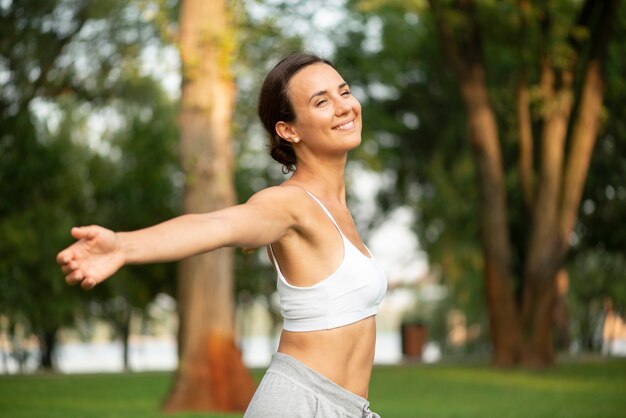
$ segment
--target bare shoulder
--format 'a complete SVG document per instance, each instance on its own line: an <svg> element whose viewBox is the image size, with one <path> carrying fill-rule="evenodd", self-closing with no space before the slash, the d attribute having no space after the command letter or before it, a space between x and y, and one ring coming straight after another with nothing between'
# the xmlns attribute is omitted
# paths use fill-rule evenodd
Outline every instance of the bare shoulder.
<svg viewBox="0 0 626 418"><path fill-rule="evenodd" d="M283 204L296 202L307 196L306 190L299 186L294 185L282 184L282 185L270 187L264 189L254 194L248 201L250 203L256 203Z"/></svg>
<svg viewBox="0 0 626 418"><path fill-rule="evenodd" d="M296 198L301 198L306 195L306 191L302 187L288 184L280 184L282 185L269 187L259 191L252 195L248 201L249 202L268 199L272 200L283 201L292 199Z"/></svg>
<svg viewBox="0 0 626 418"><path fill-rule="evenodd" d="M305 189L299 186L288 184L282 184L282 185L270 187L259 191L249 198L245 205L253 205L259 210L266 211L270 211L276 216L290 218L292 226L300 225L304 214L307 213L307 208L311 203L311 199L309 198Z"/></svg>

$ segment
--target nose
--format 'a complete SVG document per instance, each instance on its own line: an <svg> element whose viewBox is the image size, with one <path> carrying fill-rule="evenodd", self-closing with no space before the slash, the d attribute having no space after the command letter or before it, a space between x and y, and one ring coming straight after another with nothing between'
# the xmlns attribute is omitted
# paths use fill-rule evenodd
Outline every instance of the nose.
<svg viewBox="0 0 626 418"><path fill-rule="evenodd" d="M350 112L352 110L352 106L348 99L344 98L343 96L339 96L336 101L335 108L335 112L337 116L343 115Z"/></svg>

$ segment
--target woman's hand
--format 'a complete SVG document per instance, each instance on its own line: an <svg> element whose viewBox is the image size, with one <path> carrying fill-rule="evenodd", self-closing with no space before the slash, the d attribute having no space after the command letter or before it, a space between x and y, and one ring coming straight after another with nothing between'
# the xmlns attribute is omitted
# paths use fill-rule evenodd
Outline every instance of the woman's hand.
<svg viewBox="0 0 626 418"><path fill-rule="evenodd" d="M125 262L122 248L119 236L112 231L95 225L83 227L72 227L71 234L77 241L57 255L56 261L61 267L67 283L71 285L80 284L83 289L90 289L114 274Z"/></svg>

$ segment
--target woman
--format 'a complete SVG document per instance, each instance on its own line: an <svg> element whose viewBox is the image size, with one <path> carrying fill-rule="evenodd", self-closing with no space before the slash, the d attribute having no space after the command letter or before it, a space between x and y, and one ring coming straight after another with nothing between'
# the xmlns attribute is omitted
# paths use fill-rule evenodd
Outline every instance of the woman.
<svg viewBox="0 0 626 418"><path fill-rule="evenodd" d="M296 53L286 57L275 66L265 79L259 99L259 115L270 137L270 153L292 176L282 184L258 192L244 204L206 214L184 215L142 230L118 233L96 226L73 228L71 233L78 241L56 256L68 282L89 289L109 277L125 264L171 261L228 246L255 248L265 246L278 274L277 283L284 323L278 350L245 415L251 418L268 417L379 417L370 411L367 399L375 346L375 314L387 288L386 278L359 236L346 204L344 174L348 152L361 144L361 104L351 95L349 87L330 62L310 54Z"/></svg>

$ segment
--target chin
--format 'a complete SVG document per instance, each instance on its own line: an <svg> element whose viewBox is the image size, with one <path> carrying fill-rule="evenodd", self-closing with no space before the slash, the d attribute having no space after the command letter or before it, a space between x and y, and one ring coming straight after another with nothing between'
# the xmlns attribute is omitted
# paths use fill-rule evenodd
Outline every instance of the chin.
<svg viewBox="0 0 626 418"><path fill-rule="evenodd" d="M361 144L362 140L362 138L360 134L358 135L356 135L353 137L348 138L347 143L349 147L349 150L355 149L356 148Z"/></svg>

